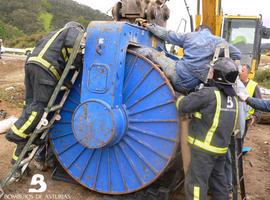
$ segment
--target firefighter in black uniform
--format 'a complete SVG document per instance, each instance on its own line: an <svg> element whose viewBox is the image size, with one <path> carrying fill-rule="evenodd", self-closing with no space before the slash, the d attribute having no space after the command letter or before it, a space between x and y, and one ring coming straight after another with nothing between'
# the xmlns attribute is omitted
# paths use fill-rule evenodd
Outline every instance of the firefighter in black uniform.
<svg viewBox="0 0 270 200"><path fill-rule="evenodd" d="M16 161L28 139L29 139L30 134L35 128L39 122L43 114L45 108L66 65L70 54L76 39L79 33L80 32L84 31L84 27L80 24L76 22L69 22L60 30L50 33L38 42L32 53L28 58L25 65L25 107L20 117L6 134L6 139L17 144L17 146L13 153L12 164ZM76 59L74 65L79 66L82 64L82 55L79 53Z"/></svg>
<svg viewBox="0 0 270 200"><path fill-rule="evenodd" d="M185 184L186 194L186 199L191 200L207 200L208 185L211 188L212 199L219 200L229 200L229 193L227 187L227 182L225 174L225 155L228 150L228 147L231 135L235 128L237 120L238 110L238 100L235 92L232 86L234 83L238 75L238 68L234 61L229 58L220 58L215 63L213 67L213 77L204 88L196 92L190 93L187 97L182 96L178 98L176 105L180 114L192 113L192 119L189 125L189 129L188 142L191 148L191 161L187 172Z"/></svg>

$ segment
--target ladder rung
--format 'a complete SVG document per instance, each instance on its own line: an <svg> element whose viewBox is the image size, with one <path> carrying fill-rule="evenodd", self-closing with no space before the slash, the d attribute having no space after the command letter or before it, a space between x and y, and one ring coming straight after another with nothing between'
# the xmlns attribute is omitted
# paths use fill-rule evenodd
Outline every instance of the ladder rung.
<svg viewBox="0 0 270 200"><path fill-rule="evenodd" d="M237 158L240 159L242 156L243 158L243 153L239 153L241 154L238 154Z"/></svg>
<svg viewBox="0 0 270 200"><path fill-rule="evenodd" d="M60 91L64 91L68 90L68 87L65 86L61 86Z"/></svg>
<svg viewBox="0 0 270 200"><path fill-rule="evenodd" d="M76 67L72 65L70 68L71 70L76 69Z"/></svg>
<svg viewBox="0 0 270 200"><path fill-rule="evenodd" d="M242 176L239 180L239 182L242 182L244 180L244 176Z"/></svg>
<svg viewBox="0 0 270 200"><path fill-rule="evenodd" d="M51 128L51 125L49 124L46 126L44 126L38 130L37 131L38 134L42 133L47 130Z"/></svg>
<svg viewBox="0 0 270 200"><path fill-rule="evenodd" d="M51 106L50 112L53 112L61 109L62 107L62 105L56 105L52 107Z"/></svg>

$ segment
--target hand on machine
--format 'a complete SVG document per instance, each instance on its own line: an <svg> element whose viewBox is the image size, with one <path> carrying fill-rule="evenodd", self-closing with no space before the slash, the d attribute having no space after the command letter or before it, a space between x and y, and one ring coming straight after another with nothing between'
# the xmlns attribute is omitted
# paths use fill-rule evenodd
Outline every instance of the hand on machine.
<svg viewBox="0 0 270 200"><path fill-rule="evenodd" d="M145 27L146 27L146 28L150 25L147 20L142 18L139 18L134 21L140 26Z"/></svg>

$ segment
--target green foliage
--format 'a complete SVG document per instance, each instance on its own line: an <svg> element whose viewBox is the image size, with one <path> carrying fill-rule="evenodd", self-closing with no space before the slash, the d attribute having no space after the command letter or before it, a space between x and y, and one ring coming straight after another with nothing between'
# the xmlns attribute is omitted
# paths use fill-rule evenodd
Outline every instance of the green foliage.
<svg viewBox="0 0 270 200"><path fill-rule="evenodd" d="M9 39L13 39L24 35L22 31L21 31L16 27L14 27L10 25L3 23L5 22L0 21L0 38Z"/></svg>
<svg viewBox="0 0 270 200"><path fill-rule="evenodd" d="M45 35L41 33L37 33L39 34L33 34L29 36L25 36L19 37L15 39L6 41L5 44L5 46L9 46L17 48L21 48L34 47L39 40Z"/></svg>
<svg viewBox="0 0 270 200"><path fill-rule="evenodd" d="M42 7L43 7L47 10L48 10L52 8L52 4L49 2L47 1L49 0L42 0Z"/></svg>
<svg viewBox="0 0 270 200"><path fill-rule="evenodd" d="M32 47L32 44L35 43L33 39L28 40L30 35L40 33L44 34L52 30L56 30L64 26L67 22L72 21L77 21L87 27L90 21L97 20L104 20L108 21L113 19L112 18L98 11L86 6L77 3L71 0L5 0L1 0L0 13L0 38L4 39L4 44L13 44L9 47L15 47L23 46ZM15 40L16 42L13 41L13 39L19 37L22 39L26 39L26 41L21 41Z"/></svg>
<svg viewBox="0 0 270 200"><path fill-rule="evenodd" d="M38 19L42 22L44 29L46 32L50 32L51 30L51 24L53 17L54 16L50 13L46 12L41 12L39 15Z"/></svg>
<svg viewBox="0 0 270 200"><path fill-rule="evenodd" d="M90 21L86 19L82 16L79 16L76 21L80 23L81 24L83 24L85 28L88 26L89 22Z"/></svg>
<svg viewBox="0 0 270 200"><path fill-rule="evenodd" d="M269 89L270 89L270 69L267 69L263 70L257 70L255 76L255 82L256 80L259 84L260 85Z"/></svg>

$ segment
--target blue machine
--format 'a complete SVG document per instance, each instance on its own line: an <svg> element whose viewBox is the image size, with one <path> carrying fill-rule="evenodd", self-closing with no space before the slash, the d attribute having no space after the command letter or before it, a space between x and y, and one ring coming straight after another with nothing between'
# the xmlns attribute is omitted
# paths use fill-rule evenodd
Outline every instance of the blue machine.
<svg viewBox="0 0 270 200"><path fill-rule="evenodd" d="M88 27L83 71L77 80L61 112L61 120L57 122L51 130L50 138L56 155L63 168L79 183L92 190L106 194L125 194L140 190L158 179L173 157L179 142L179 136L177 132L177 116L173 89L161 70L151 61L129 49L131 45L154 47L155 48L164 47L164 44L144 29L138 26L123 22L92 22Z"/></svg>

